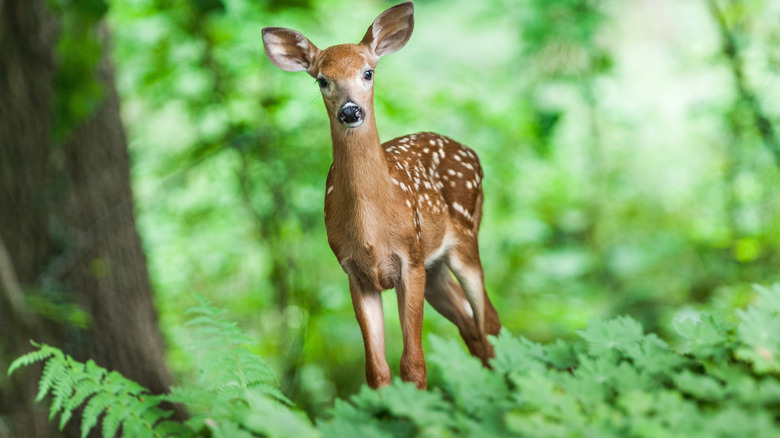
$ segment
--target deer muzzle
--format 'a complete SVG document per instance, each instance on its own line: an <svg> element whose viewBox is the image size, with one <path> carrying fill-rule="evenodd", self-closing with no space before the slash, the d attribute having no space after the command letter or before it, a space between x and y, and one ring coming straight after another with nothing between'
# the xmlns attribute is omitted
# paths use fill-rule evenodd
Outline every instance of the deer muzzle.
<svg viewBox="0 0 780 438"><path fill-rule="evenodd" d="M364 117L364 112L360 106L353 102L349 101L343 104L338 113L338 120L344 125L350 128L354 128L359 126L362 124Z"/></svg>

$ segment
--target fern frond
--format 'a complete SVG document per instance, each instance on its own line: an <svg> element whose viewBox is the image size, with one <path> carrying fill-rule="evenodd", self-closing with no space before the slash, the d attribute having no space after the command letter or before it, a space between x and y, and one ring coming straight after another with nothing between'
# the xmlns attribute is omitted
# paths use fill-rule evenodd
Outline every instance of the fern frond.
<svg viewBox="0 0 780 438"><path fill-rule="evenodd" d="M234 322L222 319L225 310L214 307L207 299L196 295L199 304L188 309L187 313L194 315L185 325L190 328L190 348L197 356L199 372L198 385L228 400L240 400L247 404L251 404L250 391L257 391L288 405L292 404L280 391L273 372L263 360L248 349L255 341L244 333Z"/></svg>
<svg viewBox="0 0 780 438"><path fill-rule="evenodd" d="M93 384L94 380L83 373L83 364L79 363L68 356L66 356L62 367L58 367L52 375L53 382L54 384L50 392L53 398L50 408L50 421L57 414L64 411L69 400L75 392L79 392L84 389L92 390L96 389Z"/></svg>
<svg viewBox="0 0 780 438"><path fill-rule="evenodd" d="M45 345L41 346L32 341L33 346L39 347L39 350L28 353L18 358L12 362L7 371L7 375L10 376L13 372L22 367L31 365L36 362L42 361L58 353L63 354L57 350Z"/></svg>
<svg viewBox="0 0 780 438"><path fill-rule="evenodd" d="M85 367L86 374L68 374L72 381L68 384L73 389L65 394L64 401L60 402L61 411L59 428L63 429L72 416L73 411L79 407L90 397L96 394L101 389L96 385L92 384L92 379L86 376L89 375L98 378L106 372L98 367L90 360ZM62 389L67 385L61 385ZM96 373L91 375L90 371ZM65 393L66 391L61 390L59 391Z"/></svg>
<svg viewBox="0 0 780 438"><path fill-rule="evenodd" d="M113 397L109 394L104 392L99 392L94 395L87 403L82 414L81 433L82 438L86 438L91 430L97 425L100 415L110 407L113 401Z"/></svg>
<svg viewBox="0 0 780 438"><path fill-rule="evenodd" d="M198 297L199 304L187 311L193 318L185 324L190 329L189 346L198 362L199 377L196 384L173 389L170 395L154 396L142 386L113 371L109 372L92 361L81 363L66 355L56 348L37 344L38 350L14 360L9 369L10 374L20 367L44 361L36 402L51 395L50 420L59 415L59 428L64 428L72 418L76 410L83 407L81 415L81 437L85 438L97 427L105 437L113 437L120 433L124 437L190 437L194 435L211 434L215 436L229 432L236 432L238 436L250 436L250 432L280 436L318 435L305 417L288 408L293 404L282 394L271 370L264 361L250 350L254 340L242 332L236 323L223 319L226 312L213 306L202 297ZM193 415L185 424L169 420L171 412L160 407L163 402L183 403ZM279 426L274 424L277 419L284 419ZM290 433L281 433L289 428Z"/></svg>
<svg viewBox="0 0 780 438"><path fill-rule="evenodd" d="M54 356L47 361L44 367L41 379L39 382L39 390L34 401L39 402L53 389L57 378L63 375L66 366L66 362L62 356Z"/></svg>
<svg viewBox="0 0 780 438"><path fill-rule="evenodd" d="M104 436L114 437L121 426L124 436L175 436L175 427L165 420L170 416L171 412L159 408L160 403L165 400L163 397L153 396L143 387L115 372L109 372L92 361L82 363L63 353L59 349L41 344L38 351L30 353L17 359L8 370L12 372L22 366L45 360L36 401L40 401L49 393L52 397L49 412L50 420L60 413L59 428L63 429L78 408L85 406L82 416L81 431L82 437L86 437L102 418L102 431Z"/></svg>
<svg viewBox="0 0 780 438"><path fill-rule="evenodd" d="M108 406L102 421L102 432L104 437L114 437L121 425L123 430L122 436L134 437L139 436L165 436L155 429L156 423L170 416L170 411L164 411L156 407L163 401L159 397L136 395L122 397L120 406Z"/></svg>

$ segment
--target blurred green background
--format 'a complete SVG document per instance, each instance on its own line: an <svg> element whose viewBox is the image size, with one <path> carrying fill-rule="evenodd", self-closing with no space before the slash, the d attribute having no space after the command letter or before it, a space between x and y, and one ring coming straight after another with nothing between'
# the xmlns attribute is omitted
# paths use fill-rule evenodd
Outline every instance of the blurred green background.
<svg viewBox="0 0 780 438"><path fill-rule="evenodd" d="M628 314L662 335L672 320L712 298L723 306L744 303L751 283L777 282L780 257L780 151L774 126L780 118L780 2L769 0L714 1L642 0L419 0L415 2L416 30L405 49L383 59L376 71L376 110L381 139L429 129L452 137L477 150L484 166L485 213L480 237L488 290L508 331L539 341L572 336L591 318ZM364 382L362 341L349 299L347 280L328 247L323 222L324 181L331 157L328 121L315 81L305 73L289 74L275 68L263 54L260 31L263 26L291 27L302 32L319 47L359 41L377 14L396 2L331 0L116 0L109 3L108 15L125 124L129 133L140 230L148 258L164 333L169 340L169 365L181 379L192 373L178 334L194 292L210 298L259 341L257 351L273 365L286 394L311 414L321 414L337 396L352 394ZM389 360L396 373L402 345L393 291L384 297ZM457 329L426 306L425 332L456 338Z"/></svg>

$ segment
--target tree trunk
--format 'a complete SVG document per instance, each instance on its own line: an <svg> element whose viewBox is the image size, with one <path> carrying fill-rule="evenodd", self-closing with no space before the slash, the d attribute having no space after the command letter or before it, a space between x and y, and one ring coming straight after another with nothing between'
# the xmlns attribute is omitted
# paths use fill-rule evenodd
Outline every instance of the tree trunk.
<svg viewBox="0 0 780 438"><path fill-rule="evenodd" d="M4 376L9 362L32 349L30 339L58 346L81 361L92 357L99 365L119 372L155 392L165 392L171 380L163 361L164 346L158 327L143 249L135 225L126 137L119 115L119 105L107 43L102 41L103 55L95 74L104 91L102 103L62 142L52 141L53 122L54 80L57 70L55 51L59 21L47 8L47 0L0 0L0 437L48 437L58 435L46 416L46 406L32 405L40 370L22 369L10 379Z"/></svg>

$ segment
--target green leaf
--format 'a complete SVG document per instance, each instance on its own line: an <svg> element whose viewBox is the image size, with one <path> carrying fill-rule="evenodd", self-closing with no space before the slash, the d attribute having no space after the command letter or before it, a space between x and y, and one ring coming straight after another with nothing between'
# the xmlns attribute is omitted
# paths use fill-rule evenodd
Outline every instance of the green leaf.
<svg viewBox="0 0 780 438"><path fill-rule="evenodd" d="M36 362L45 360L57 354L58 350L53 349L45 345L41 345L39 350L28 353L14 360L10 365L7 371L7 375L9 376L18 369L24 366L28 366ZM37 346L34 342L33 345Z"/></svg>
<svg viewBox="0 0 780 438"><path fill-rule="evenodd" d="M668 345L654 334L645 335L642 340L634 344L626 346L625 353L626 355L638 369L651 374L662 376L670 374L675 369L685 364L686 360L670 349Z"/></svg>
<svg viewBox="0 0 780 438"><path fill-rule="evenodd" d="M498 337L493 338L495 350L495 358L491 359L491 364L497 372L506 374L513 373L526 373L535 370L541 370L545 368L544 364L547 360L545 350L541 345L533 343L522 337L516 338L511 335L506 329L502 329Z"/></svg>
<svg viewBox="0 0 780 438"><path fill-rule="evenodd" d="M775 283L770 287L766 287L759 285L754 285L753 288L756 292L758 296L757 300L753 306L760 309L767 314L776 315L780 315L780 283Z"/></svg>
<svg viewBox="0 0 780 438"><path fill-rule="evenodd" d="M577 333L588 343L589 353L595 356L609 354L615 350L623 352L629 347L634 345L644 338L642 325L627 316L623 316L610 320L592 320L585 329Z"/></svg>
<svg viewBox="0 0 780 438"><path fill-rule="evenodd" d="M420 429L432 424L446 426L450 424L451 411L449 405L445 403L440 394L432 391L419 391L413 383L403 382L399 379L395 379L391 385L377 390L372 390L364 386L359 394L350 399L356 406L378 415L390 414L397 418L411 421Z"/></svg>
<svg viewBox="0 0 780 438"><path fill-rule="evenodd" d="M675 321L674 327L678 335L682 337L685 341L681 349L681 353L689 353L694 356L706 358L711 357L721 357L724 350L722 347L728 342L728 334L731 328L721 314L701 314L700 320L686 319L679 321Z"/></svg>
<svg viewBox="0 0 780 438"><path fill-rule="evenodd" d="M456 405L465 412L478 418L488 417L503 409L505 402L508 398L508 389L504 381L499 375L484 368L479 360L468 354L461 345L453 340L447 340L431 335L429 339L433 351L428 357L429 363L437 368L443 377L445 389L454 397Z"/></svg>
<svg viewBox="0 0 780 438"><path fill-rule="evenodd" d="M86 438L91 430L98 422L100 416L114 401L113 396L105 392L100 392L88 400L82 415L81 430L81 434L82 438Z"/></svg>
<svg viewBox="0 0 780 438"><path fill-rule="evenodd" d="M723 398L726 393L726 389L722 383L711 377L703 375L696 375L688 370L684 370L674 378L674 382L681 391L705 402L712 402Z"/></svg>
<svg viewBox="0 0 780 438"><path fill-rule="evenodd" d="M737 329L738 336L743 345L737 349L736 356L753 364L755 370L759 373L780 372L780 303L780 283L770 288L755 286L754 288L758 295L756 302L745 310L736 310L739 321Z"/></svg>
<svg viewBox="0 0 780 438"><path fill-rule="evenodd" d="M261 393L254 393L250 398L252 409L247 411L242 415L241 424L248 429L268 437L315 438L320 436L320 432L316 429L304 414L291 410L288 406L270 398L266 395Z"/></svg>
<svg viewBox="0 0 780 438"><path fill-rule="evenodd" d="M744 345L736 350L737 357L752 363L756 372L762 373L775 372L780 372L780 315L752 305L746 311L736 310L740 321L738 328L738 336Z"/></svg>
<svg viewBox="0 0 780 438"><path fill-rule="evenodd" d="M575 367L578 363L577 357L572 346L560 339L556 339L553 343L544 346L544 352L548 362L557 369L563 370Z"/></svg>

